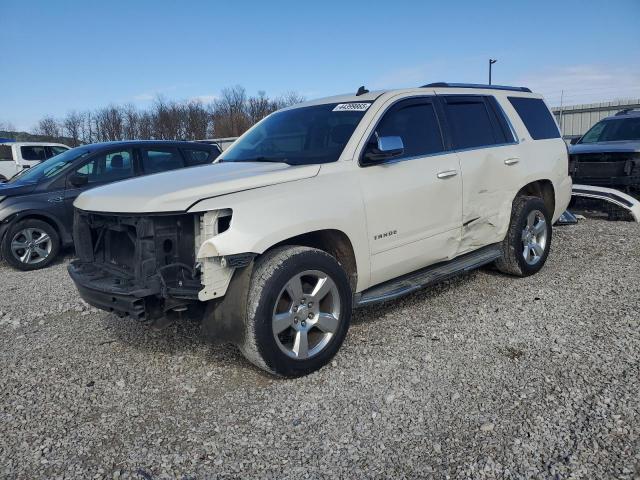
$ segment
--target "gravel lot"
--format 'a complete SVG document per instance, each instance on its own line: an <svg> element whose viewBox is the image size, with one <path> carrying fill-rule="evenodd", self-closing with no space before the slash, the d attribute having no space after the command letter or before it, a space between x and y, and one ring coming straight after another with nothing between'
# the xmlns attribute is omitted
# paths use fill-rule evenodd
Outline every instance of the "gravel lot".
<svg viewBox="0 0 640 480"><path fill-rule="evenodd" d="M393 478L640 478L640 229L637 224L586 220L576 226L556 228L550 260L538 276L517 280L483 270L388 304L357 311L345 345L332 365L311 376L296 380L277 380L250 366L233 347L203 343L194 324L184 323L159 331L83 306L66 274L66 260L40 273L18 273L0 263L0 476L6 478L320 478L388 477Z"/></svg>

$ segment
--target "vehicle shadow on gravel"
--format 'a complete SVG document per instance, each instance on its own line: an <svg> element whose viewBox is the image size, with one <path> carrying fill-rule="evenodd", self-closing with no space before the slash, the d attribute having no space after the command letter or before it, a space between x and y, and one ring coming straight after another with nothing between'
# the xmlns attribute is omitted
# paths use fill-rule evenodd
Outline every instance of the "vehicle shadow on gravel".
<svg viewBox="0 0 640 480"><path fill-rule="evenodd" d="M108 343L117 343L124 348L150 352L154 354L161 353L168 355L203 355L208 362L224 364L231 363L245 367L250 365L235 346L231 344L208 341L202 334L199 324L186 318L175 322L163 329L157 329L127 317L121 318L113 314L104 314L100 320L106 335L109 339L98 343L98 345Z"/></svg>

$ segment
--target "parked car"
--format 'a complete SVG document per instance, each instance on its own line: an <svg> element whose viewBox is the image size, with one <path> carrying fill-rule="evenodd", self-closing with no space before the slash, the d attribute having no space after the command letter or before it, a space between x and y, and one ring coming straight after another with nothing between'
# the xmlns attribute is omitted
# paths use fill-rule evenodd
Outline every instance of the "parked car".
<svg viewBox="0 0 640 480"><path fill-rule="evenodd" d="M640 110L627 109L619 112L615 115L604 119L595 124L587 133L573 143L570 149L570 173L575 183L613 188L636 196L640 196Z"/></svg>
<svg viewBox="0 0 640 480"><path fill-rule="evenodd" d="M220 153L219 147L191 142L128 141L104 143L83 146L68 150L27 170L0 185L0 251L4 259L12 266L21 270L32 270L42 268L53 262L61 247L72 245L73 202L79 194L94 187L133 177L211 163Z"/></svg>
<svg viewBox="0 0 640 480"><path fill-rule="evenodd" d="M5 142L0 144L0 182L6 181L24 169L29 168L43 161L70 149L71 148L63 144L51 143L27 142Z"/></svg>
<svg viewBox="0 0 640 480"><path fill-rule="evenodd" d="M271 114L238 139L212 167L161 174L114 184L86 192L76 199L76 259L68 268L82 298L98 308L160 325L184 312L202 320L206 337L236 343L251 362L270 372L285 376L300 376L321 368L338 352L349 327L352 307L390 300L446 278L493 262L499 271L521 277L537 273L545 263L551 245L552 225L566 209L571 195L567 150L556 124L541 96L521 87L474 86L440 83L417 88L380 92L366 91L304 103Z"/></svg>

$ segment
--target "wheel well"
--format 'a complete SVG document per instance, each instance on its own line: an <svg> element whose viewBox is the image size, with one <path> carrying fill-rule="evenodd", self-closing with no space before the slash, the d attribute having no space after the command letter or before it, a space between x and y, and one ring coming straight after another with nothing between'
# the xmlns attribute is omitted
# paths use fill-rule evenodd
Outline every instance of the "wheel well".
<svg viewBox="0 0 640 480"><path fill-rule="evenodd" d="M296 245L305 246L322 250L333 256L345 270L349 277L352 289L354 292L357 285L357 268L353 246L346 234L338 230L320 230L299 235L280 242L269 249L285 245Z"/></svg>
<svg viewBox="0 0 640 480"><path fill-rule="evenodd" d="M60 238L60 242L64 244L64 239L61 230L59 226L55 221L48 217L43 215L35 214L28 214L23 217L20 217L15 220L19 222L32 219L42 221L50 225L56 232Z"/></svg>
<svg viewBox="0 0 640 480"><path fill-rule="evenodd" d="M537 180L539 181L532 182L526 185L518 192L517 196L535 196L541 198L545 204L548 212L553 217L555 210L555 191L552 182L548 180Z"/></svg>

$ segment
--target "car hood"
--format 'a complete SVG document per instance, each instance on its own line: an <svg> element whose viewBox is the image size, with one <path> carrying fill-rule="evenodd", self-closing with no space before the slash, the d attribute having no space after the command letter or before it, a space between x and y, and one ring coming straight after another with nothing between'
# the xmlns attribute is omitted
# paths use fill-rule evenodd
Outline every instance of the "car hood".
<svg viewBox="0 0 640 480"><path fill-rule="evenodd" d="M6 197L13 196L22 195L30 193L35 189L36 183L21 183L18 182L14 183L0 183L0 197Z"/></svg>
<svg viewBox="0 0 640 480"><path fill-rule="evenodd" d="M595 153L618 152L640 152L640 141L613 141L611 142L603 142L584 144L578 144L570 146L570 154Z"/></svg>
<svg viewBox="0 0 640 480"><path fill-rule="evenodd" d="M186 211L194 204L204 199L256 188L309 178L318 174L321 165L292 166L282 163L246 162L222 162L216 164L177 170L145 176L108 185L90 190L80 195L74 203L75 207L85 211L121 213L145 213Z"/></svg>

